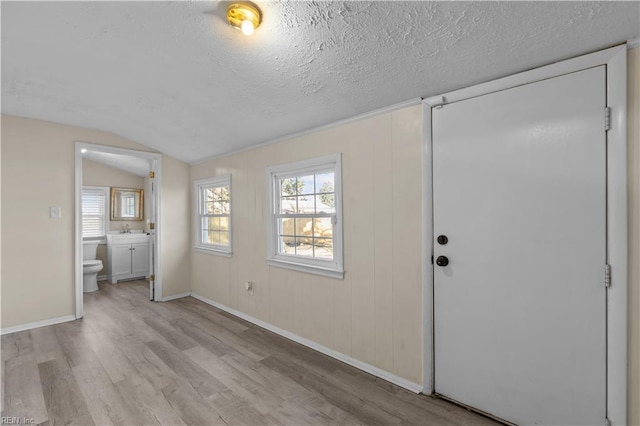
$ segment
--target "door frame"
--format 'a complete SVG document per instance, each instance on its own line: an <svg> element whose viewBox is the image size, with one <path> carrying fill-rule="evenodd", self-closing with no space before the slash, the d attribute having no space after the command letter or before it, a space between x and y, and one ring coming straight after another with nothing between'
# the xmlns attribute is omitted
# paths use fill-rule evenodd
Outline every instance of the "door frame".
<svg viewBox="0 0 640 426"><path fill-rule="evenodd" d="M627 217L627 45L623 44L603 50L462 89L423 99L423 217L423 251L425 258L423 265L423 394L435 394L434 381L434 268L428 257L434 254L433 239L433 179L432 156L432 109L448 104L602 65L606 65L606 91L607 103L611 110L611 129L606 132L607 144L607 262L611 267L612 284L607 291L607 343L607 399L606 404L607 418L615 425L627 424Z"/></svg>
<svg viewBox="0 0 640 426"><path fill-rule="evenodd" d="M81 204L83 180L82 162L83 162L82 150L86 150L139 157L153 162L155 187L153 192L155 200L155 242L153 246L153 254L155 261L154 297L153 301L162 301L161 241L161 226L159 226L161 218L161 154L76 141L75 146L75 212L74 219L75 231L74 235L75 257L75 316L77 320L84 316L83 299L82 234L82 215Z"/></svg>

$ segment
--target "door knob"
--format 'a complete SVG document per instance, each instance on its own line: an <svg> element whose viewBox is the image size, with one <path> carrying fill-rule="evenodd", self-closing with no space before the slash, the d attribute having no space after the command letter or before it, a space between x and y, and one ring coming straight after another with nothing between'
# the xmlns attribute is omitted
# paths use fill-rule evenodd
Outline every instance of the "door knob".
<svg viewBox="0 0 640 426"><path fill-rule="evenodd" d="M449 259L445 256L439 256L436 260L436 264L439 266L444 267L448 265L449 263Z"/></svg>
<svg viewBox="0 0 640 426"><path fill-rule="evenodd" d="M446 245L448 242L448 237L445 235L439 235L437 238L437 240L438 244L442 245Z"/></svg>

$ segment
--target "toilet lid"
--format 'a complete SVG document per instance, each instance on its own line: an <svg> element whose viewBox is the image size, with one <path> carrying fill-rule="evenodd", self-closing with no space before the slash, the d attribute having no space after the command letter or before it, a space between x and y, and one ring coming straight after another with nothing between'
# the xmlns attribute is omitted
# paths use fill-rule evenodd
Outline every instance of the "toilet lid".
<svg viewBox="0 0 640 426"><path fill-rule="evenodd" d="M98 259L94 260L83 260L83 266L95 266L102 265L102 261Z"/></svg>

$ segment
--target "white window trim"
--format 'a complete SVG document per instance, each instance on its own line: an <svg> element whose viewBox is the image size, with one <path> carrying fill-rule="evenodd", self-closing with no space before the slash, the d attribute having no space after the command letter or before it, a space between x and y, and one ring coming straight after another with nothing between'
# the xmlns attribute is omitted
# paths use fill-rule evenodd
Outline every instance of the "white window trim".
<svg viewBox="0 0 640 426"><path fill-rule="evenodd" d="M233 231L233 198L231 182L231 175L225 175L216 177L194 180L194 250L198 252L211 254L228 257L232 257ZM200 219L201 195L200 188L204 186L229 186L229 205L230 209L229 222L229 246L226 246L202 243L201 239L202 233L202 223Z"/></svg>
<svg viewBox="0 0 640 426"><path fill-rule="evenodd" d="M266 223L267 227L267 265L279 267L340 279L344 278L343 230L342 187L342 176L341 153L328 156L292 163L273 166L266 169L267 211ZM315 173L323 169L334 169L335 216L337 221L334 227L334 261L327 261L282 255L278 253L277 221L276 210L278 193L277 182L279 178L311 172Z"/></svg>
<svg viewBox="0 0 640 426"><path fill-rule="evenodd" d="M109 232L110 228L110 187L96 186L83 185L81 189L81 199L82 197L82 193L85 189L94 190L99 190L104 192L105 200L105 206L104 223L105 235L102 237L86 237L82 236L82 241L96 241L100 244L107 244L106 236ZM81 230L82 228L82 216L81 218Z"/></svg>

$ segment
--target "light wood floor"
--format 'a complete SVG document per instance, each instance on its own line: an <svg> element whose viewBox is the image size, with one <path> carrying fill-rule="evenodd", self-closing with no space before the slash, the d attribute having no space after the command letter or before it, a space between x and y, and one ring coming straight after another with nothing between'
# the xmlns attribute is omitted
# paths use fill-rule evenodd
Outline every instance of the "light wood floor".
<svg viewBox="0 0 640 426"><path fill-rule="evenodd" d="M490 420L444 401L412 393L230 315L190 297L163 303L148 302L148 284L142 280L114 285L100 283L100 291L85 295L85 319L8 335L2 337L3 395L3 415L32 419L35 424L110 424L141 425L145 424L234 425L406 424L441 425L496 424Z"/></svg>

